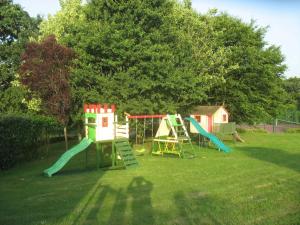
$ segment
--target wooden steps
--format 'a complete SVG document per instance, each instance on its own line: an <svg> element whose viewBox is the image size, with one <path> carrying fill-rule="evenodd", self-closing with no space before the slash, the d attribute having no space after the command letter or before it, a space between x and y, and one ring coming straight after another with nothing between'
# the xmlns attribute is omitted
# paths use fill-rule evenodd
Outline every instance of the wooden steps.
<svg viewBox="0 0 300 225"><path fill-rule="evenodd" d="M127 139L116 139L114 142L114 144L116 151L120 156L124 163L125 168L128 168L138 166L138 163L133 152L133 150L130 145Z"/></svg>

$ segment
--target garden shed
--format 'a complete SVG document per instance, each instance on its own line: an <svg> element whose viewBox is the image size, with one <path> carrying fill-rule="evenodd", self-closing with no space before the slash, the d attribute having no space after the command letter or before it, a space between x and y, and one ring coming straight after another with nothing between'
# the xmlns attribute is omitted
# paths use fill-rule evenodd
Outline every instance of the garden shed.
<svg viewBox="0 0 300 225"><path fill-rule="evenodd" d="M191 114L190 116L196 120L206 131L211 132L213 131L214 127L215 124L226 123L228 123L228 119L229 115L228 111L226 110L224 106L197 106L192 109ZM194 127L195 126L190 126L190 132L193 133L197 133L197 132Z"/></svg>

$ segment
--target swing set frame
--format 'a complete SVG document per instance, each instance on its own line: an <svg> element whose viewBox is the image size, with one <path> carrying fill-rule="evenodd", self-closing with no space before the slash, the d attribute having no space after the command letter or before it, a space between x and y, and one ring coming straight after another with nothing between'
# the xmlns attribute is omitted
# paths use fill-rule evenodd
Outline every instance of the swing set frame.
<svg viewBox="0 0 300 225"><path fill-rule="evenodd" d="M130 119L135 120L135 144L138 144L138 126L138 120L144 119L143 128L143 139L142 143L144 146L145 141L146 129L146 121L147 119L151 119L151 131L152 139L154 136L154 119L161 119L167 115L161 115L157 114L159 115L126 115L126 119L127 117L130 121Z"/></svg>

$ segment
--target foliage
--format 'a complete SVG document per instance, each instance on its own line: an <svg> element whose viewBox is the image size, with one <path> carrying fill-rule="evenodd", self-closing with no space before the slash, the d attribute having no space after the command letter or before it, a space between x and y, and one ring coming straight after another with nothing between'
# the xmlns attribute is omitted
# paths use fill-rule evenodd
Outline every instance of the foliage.
<svg viewBox="0 0 300 225"><path fill-rule="evenodd" d="M92 0L86 6L80 6L79 1L71 0L65 2L64 8L58 14L41 25L42 33L49 34L57 27L65 27L54 31L59 38L59 42L71 47L77 52L78 58L71 78L74 107L74 114L79 111L84 101L91 102L107 102L116 103L120 110L135 113L184 112L192 105L198 104L207 97L204 92L216 84L223 81L222 76L234 67L225 68L227 51L223 48L218 48L214 42L209 42L211 30L207 24L200 21L198 14L189 9L168 0L148 1L133 0L115 3L111 1ZM72 12L71 21L67 24L64 18Z"/></svg>
<svg viewBox="0 0 300 225"><path fill-rule="evenodd" d="M16 163L21 161L28 160L36 158L39 154L38 148L41 143L45 141L46 135L51 133L56 132L59 127L58 123L54 120L50 118L46 117L30 115L25 116L23 115L2 115L0 118L0 169L7 169L11 167Z"/></svg>
<svg viewBox="0 0 300 225"><path fill-rule="evenodd" d="M41 39L54 34L60 43L65 43L60 39L72 39L76 28L83 23L85 18L84 15L81 4L81 0L60 0L61 9L53 16L50 15L47 20L43 20L39 26L41 35L40 38Z"/></svg>
<svg viewBox="0 0 300 225"><path fill-rule="evenodd" d="M42 36L53 33L57 36L59 42L74 49L79 57L75 61L71 77L73 108L73 118L79 118L83 102L101 102L116 103L120 110L135 113L158 113L175 112L186 113L192 106L202 104L225 104L230 111L231 119L237 122L248 122L252 123L276 116L283 107L285 92L282 87L282 75L285 70L283 63L284 59L278 47L267 45L264 40L266 29L257 27L254 22L247 24L238 19L223 13L218 14L216 8L203 15L191 10L191 1L186 0L182 3L167 0L145 1L139 0L117 1L92 0L83 5L80 0L64 0L61 11L54 16L43 22L41 26Z"/></svg>
<svg viewBox="0 0 300 225"><path fill-rule="evenodd" d="M192 1L190 0L183 0L184 6L189 9L193 8L192 7Z"/></svg>
<svg viewBox="0 0 300 225"><path fill-rule="evenodd" d="M41 19L39 18L31 18L26 11L23 10L20 5L14 3L10 0L2 0L0 3L0 85L1 99L0 112L6 112L6 108L9 109L7 112L16 109L15 113L23 109L21 102L24 97L24 89L16 87L12 87L12 82L16 76L16 72L20 64L20 57L21 53L24 49L24 47L29 38L35 36L37 32L38 25ZM10 104L17 107L10 108ZM20 108L16 105L21 104ZM18 89L20 93L17 91Z"/></svg>
<svg viewBox="0 0 300 225"><path fill-rule="evenodd" d="M231 54L228 55L230 64L237 64L240 66L236 70L229 72L225 78L226 82L215 89L210 90L209 94L211 97L207 102L211 104L225 104L230 112L231 119L239 123L244 122L252 123L266 120L271 117L275 118L284 106L285 94L282 84L282 76L286 68L283 64L284 58L281 53L279 48L272 45L268 45L264 40L264 36L266 32L265 28L257 27L253 21L249 24L244 23L239 19L233 17L223 13L211 17L213 29L218 30L218 35L214 37L218 43L219 46L223 46L230 50ZM203 19L207 19L206 15Z"/></svg>
<svg viewBox="0 0 300 225"><path fill-rule="evenodd" d="M1 98L0 105L0 113L4 114L5 113L24 113L28 111L28 109L25 103L21 101L24 99L24 98L26 94L26 90L24 90L24 88L13 86L8 88L5 91L1 92L0 93L0 100Z"/></svg>
<svg viewBox="0 0 300 225"><path fill-rule="evenodd" d="M69 72L69 67L74 54L72 50L58 44L57 43L54 36L49 36L40 43L33 42L28 44L22 58L23 62L20 68L21 82L41 98L44 111L49 114L57 118L62 124L66 125L68 121L70 106Z"/></svg>
<svg viewBox="0 0 300 225"><path fill-rule="evenodd" d="M290 107L300 111L300 78L298 77L290 77L292 78L285 79L284 82L284 88L288 94L289 97L288 100L287 104L289 104L292 106Z"/></svg>
<svg viewBox="0 0 300 225"><path fill-rule="evenodd" d="M300 133L300 128L289 128L284 132L291 133Z"/></svg>

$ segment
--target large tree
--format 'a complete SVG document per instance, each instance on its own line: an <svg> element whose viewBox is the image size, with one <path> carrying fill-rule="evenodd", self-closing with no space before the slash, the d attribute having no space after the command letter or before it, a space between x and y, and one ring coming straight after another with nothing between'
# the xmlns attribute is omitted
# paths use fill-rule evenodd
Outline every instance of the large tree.
<svg viewBox="0 0 300 225"><path fill-rule="evenodd" d="M54 31L58 36L60 42L75 49L79 56L76 62L76 67L72 76L73 96L77 106L82 107L82 101L99 102L114 102L123 110L136 113L144 113L186 111L191 105L198 104L206 98L206 91L215 84L223 81L222 76L234 67L226 67L226 49L215 46L215 42L210 41L210 29L208 24L200 22L200 16L189 8L168 0L144 1L138 0L122 1L118 2L97 0L91 1L83 7L78 0L64 1L62 9L59 13L42 24L42 34L48 34ZM65 16L70 14L70 20L64 20Z"/></svg>
<svg viewBox="0 0 300 225"><path fill-rule="evenodd" d="M68 123L69 119L70 105L71 101L70 96L70 88L69 81L70 75L69 71L72 60L74 57L74 53L72 49L63 46L57 43L54 35L46 37L41 43L32 42L28 44L25 51L22 56L22 60L23 62L20 68L21 82L40 98L41 98L42 102L43 111L48 114L55 117L64 125L64 129L66 144L66 149L68 148L67 139L67 132L66 127Z"/></svg>
<svg viewBox="0 0 300 225"><path fill-rule="evenodd" d="M218 46L223 46L231 52L227 57L230 64L237 64L238 68L232 71L225 76L225 83L210 90L209 93L210 97L207 103L214 104L225 104L231 113L231 119L237 122L256 122L265 121L278 115L284 106L285 96L282 79L286 67L283 63L284 59L279 47L267 44L264 38L267 29L256 26L253 21L249 24L242 21L227 14L221 13L210 17L213 30L219 30L218 35L213 37L218 43ZM207 14L202 19L207 20Z"/></svg>
<svg viewBox="0 0 300 225"><path fill-rule="evenodd" d="M2 100L0 104L0 113L15 112L21 112L26 110L25 105L21 103L26 91L21 86L12 86L12 81L16 79L16 73L21 61L20 56L29 38L37 35L38 29L38 25L41 19L39 18L31 18L26 11L23 10L20 5L14 3L10 0L1 0L0 3L0 97Z"/></svg>
<svg viewBox="0 0 300 225"><path fill-rule="evenodd" d="M186 112L194 105L201 104L225 104L231 112L231 117L238 122L253 122L262 120L276 115L282 105L284 93L281 77L285 69L280 49L274 46L268 46L264 40L265 29L256 27L254 23L247 24L240 20L226 14L217 14L217 10L212 10L203 16L191 9L190 1L186 1L182 4L172 0L130 0L126 1L98 0L92 0L83 6L80 0L63 0L61 11L42 24L42 36L54 32L59 38L59 42L74 49L78 56L71 76L72 94L74 104L74 112L78 112L84 101L116 103L121 110L135 113Z"/></svg>

